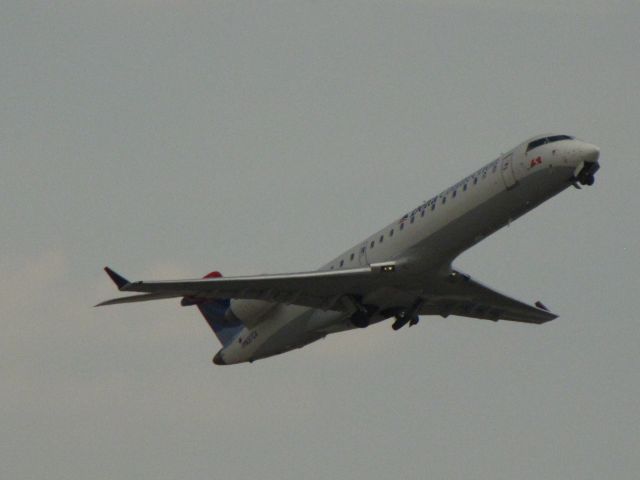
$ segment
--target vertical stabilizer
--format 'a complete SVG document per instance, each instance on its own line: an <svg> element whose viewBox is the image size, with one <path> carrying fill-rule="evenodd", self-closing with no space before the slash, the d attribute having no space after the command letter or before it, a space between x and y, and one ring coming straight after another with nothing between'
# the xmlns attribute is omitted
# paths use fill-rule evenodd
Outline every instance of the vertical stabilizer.
<svg viewBox="0 0 640 480"><path fill-rule="evenodd" d="M231 343L235 337L245 326L233 316L226 314L230 306L230 299L203 300L184 297L181 303L183 306L196 305L215 334L224 348ZM203 278L218 278L223 276L218 272L214 270Z"/></svg>

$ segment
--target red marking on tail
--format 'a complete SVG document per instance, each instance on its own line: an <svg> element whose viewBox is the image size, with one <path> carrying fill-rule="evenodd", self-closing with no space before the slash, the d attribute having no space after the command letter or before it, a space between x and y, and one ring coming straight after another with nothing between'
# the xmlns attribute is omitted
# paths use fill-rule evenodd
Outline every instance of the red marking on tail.
<svg viewBox="0 0 640 480"><path fill-rule="evenodd" d="M186 296L182 298L181 303L182 306L187 306L196 305L206 301L207 300L195 297ZM204 276L203 279L210 279L223 277L221 273L217 271L213 271Z"/></svg>

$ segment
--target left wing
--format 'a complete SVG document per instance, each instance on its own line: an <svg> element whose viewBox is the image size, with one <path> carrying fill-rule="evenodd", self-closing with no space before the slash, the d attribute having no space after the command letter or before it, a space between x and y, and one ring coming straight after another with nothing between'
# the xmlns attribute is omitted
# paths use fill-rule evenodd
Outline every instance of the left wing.
<svg viewBox="0 0 640 480"><path fill-rule="evenodd" d="M95 306L100 306L177 297L187 297L197 299L253 299L288 304L293 304L326 310L349 311L353 309L353 305L342 301L344 296L363 297L371 292L389 284L389 278L395 270L395 264L391 262L371 265L363 268L268 275L195 279L167 281L140 281L130 282L106 266L105 270L121 291L130 292L140 292L144 294L111 299Z"/></svg>

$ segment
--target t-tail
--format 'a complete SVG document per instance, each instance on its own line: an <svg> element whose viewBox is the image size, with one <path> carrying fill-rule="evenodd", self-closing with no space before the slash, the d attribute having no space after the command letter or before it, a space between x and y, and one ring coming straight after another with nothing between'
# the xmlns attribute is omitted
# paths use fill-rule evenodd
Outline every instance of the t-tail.
<svg viewBox="0 0 640 480"><path fill-rule="evenodd" d="M242 323L233 316L227 315L230 305L230 299L219 299L205 300L194 298L184 297L181 302L182 306L196 305L224 348L229 345L244 327ZM218 278L223 276L219 272L215 271L210 273L202 278Z"/></svg>

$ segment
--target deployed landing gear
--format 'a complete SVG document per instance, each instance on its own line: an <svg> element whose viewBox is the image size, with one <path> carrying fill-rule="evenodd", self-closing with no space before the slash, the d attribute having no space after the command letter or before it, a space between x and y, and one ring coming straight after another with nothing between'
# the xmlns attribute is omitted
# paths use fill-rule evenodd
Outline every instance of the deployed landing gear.
<svg viewBox="0 0 640 480"><path fill-rule="evenodd" d="M370 318L369 314L365 311L358 311L353 314L350 318L351 323L355 326L359 328L365 328L369 326L370 322Z"/></svg>
<svg viewBox="0 0 640 480"><path fill-rule="evenodd" d="M584 185L592 186L595 181L595 174L600 168L598 162L585 162L574 175L573 184L580 189L579 184Z"/></svg>
<svg viewBox="0 0 640 480"><path fill-rule="evenodd" d="M392 326L393 330L397 331L409 322L409 326L415 325L419 322L419 318L417 315L413 317L405 316L405 314L400 314L395 317L396 319Z"/></svg>
<svg viewBox="0 0 640 480"><path fill-rule="evenodd" d="M423 304L423 300L419 300L410 308L399 313L395 316L396 320L392 325L393 330L397 331L398 330L408 323L410 327L417 324L419 320L418 312Z"/></svg>
<svg viewBox="0 0 640 480"><path fill-rule="evenodd" d="M368 327L371 321L371 317L376 313L377 309L376 307L368 305L363 305L359 299L351 297L348 297L343 300L355 311L349 318L350 322L355 326L359 328L364 328Z"/></svg>

